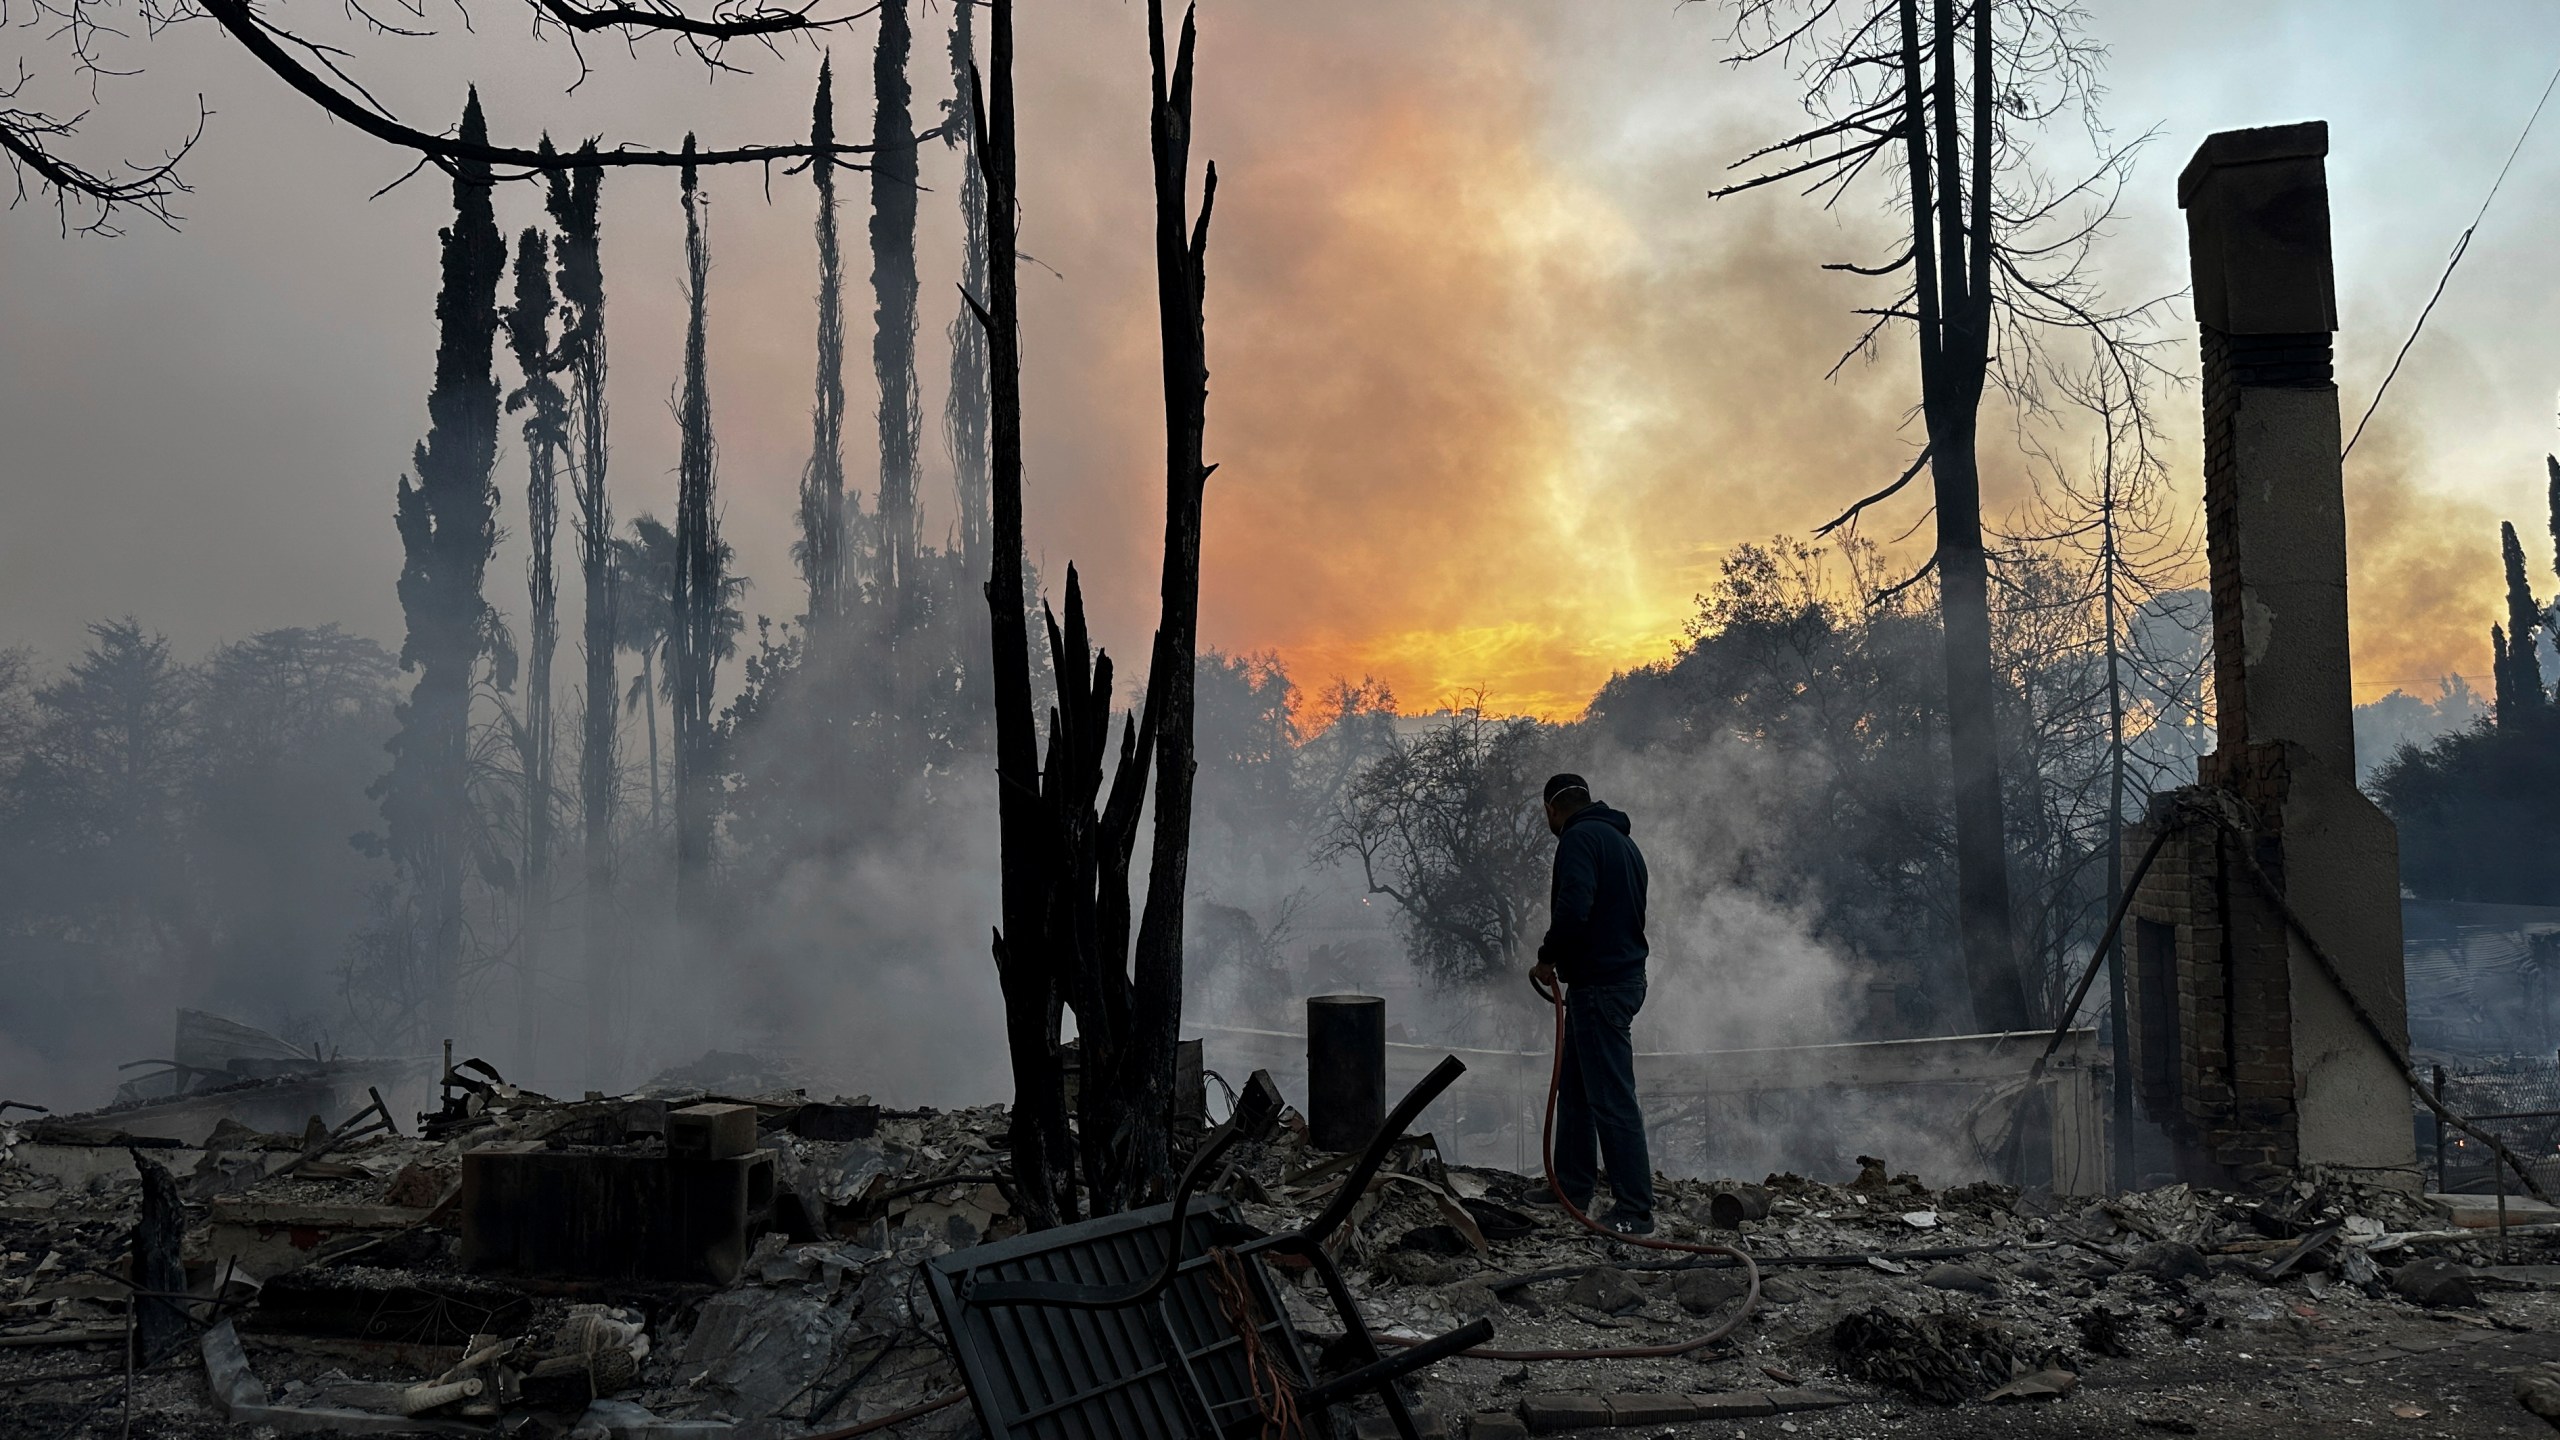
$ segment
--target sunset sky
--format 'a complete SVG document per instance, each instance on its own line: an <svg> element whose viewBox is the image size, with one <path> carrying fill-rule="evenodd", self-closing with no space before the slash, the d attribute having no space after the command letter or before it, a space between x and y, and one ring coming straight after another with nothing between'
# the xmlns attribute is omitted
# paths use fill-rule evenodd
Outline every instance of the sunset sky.
<svg viewBox="0 0 2560 1440"><path fill-rule="evenodd" d="M1277 650L1303 685L1372 674L1416 711L1481 686L1498 708L1570 717L1613 670L1666 656L1730 546L1812 527L1898 470L1915 447L1908 338L1823 380L1877 290L1819 265L1877 256L1889 226L1880 187L1827 212L1785 190L1712 202L1730 161L1800 120L1785 70L1730 68L1726 10L1706 3L1213 0L1202 9L1197 146L1222 176L1209 256L1210 458L1203 636L1226 649ZM397 642L392 487L424 425L443 184L432 172L371 200L408 162L323 117L202 24L123 47L142 76L102 82L93 154L150 155L189 123L200 91L213 110L179 233L62 239L41 205L0 215L0 639L67 657L87 620L130 611L192 651L268 626L334 621ZM2342 405L2354 423L2560 56L2560 11L2528 4L2187 3L2098 6L2092 33L2113 49L2103 115L2121 138L2155 132L2100 256L2110 293L2134 300L2184 286L2175 173L2211 130L2315 117L2332 122ZM1154 604L1162 464L1146 149L1144 7L1126 0L1022 0L1027 496L1032 552L1053 584L1076 561L1114 649L1142 649ZM2545 115L2348 472L2358 697L2485 671L2502 517L2546 557L2542 492L2560 377L2560 289L2548 242L2560 218L2560 115ZM688 58L600 45L582 89L566 46L529 40L521 13L481 7L476 35L430 5L437 39L339 37L357 72L403 118L441 127L476 80L497 136L729 144L803 134L818 54L798 45L712 80ZM724 522L759 614L793 614L792 511L808 441L814 277L807 178L738 169L713 177L712 373ZM673 176L617 172L605 184L618 509L672 511L681 234ZM937 425L958 264L954 154L926 156L923 359L931 539L950 511ZM489 580L501 609L522 614L522 452L510 443L499 470L508 543ZM915 82L922 123L948 90L941 2L919 8ZM867 134L868 29L839 37L841 129ZM2164 397L2177 484L2192 495L2197 425L2191 390ZM870 375L854 371L847 472L870 474ZM1999 506L2016 503L2021 465L1993 426L1985 454ZM68 95L58 56L17 30L39 80ZM501 190L509 231L541 218L534 190ZM1922 514L1908 498L1871 533L1893 535ZM2060 136L2057 170L2086 142Z"/></svg>

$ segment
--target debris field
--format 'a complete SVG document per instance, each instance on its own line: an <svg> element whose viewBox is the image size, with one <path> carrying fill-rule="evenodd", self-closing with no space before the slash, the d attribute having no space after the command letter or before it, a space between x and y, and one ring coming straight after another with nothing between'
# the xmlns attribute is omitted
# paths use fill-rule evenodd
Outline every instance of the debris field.
<svg viewBox="0 0 2560 1440"><path fill-rule="evenodd" d="M17 1121L0 1136L0 1433L41 1435L415 1434L610 1437L966 1436L980 1433L924 1281L928 1260L1011 1234L1003 1108L900 1111L859 1098L812 1101L785 1076L706 1061L628 1095L555 1101L465 1064L421 1128L375 1107L295 1136L222 1123L193 1144L118 1130L118 1111ZM1662 1182L1659 1213L1666 1238L1736 1242L1756 1259L1760 1288L1734 1337L1680 1357L1442 1359L1408 1387L1427 1434L2306 1434L2356 1424L2413 1436L2537 1433L2560 1402L2560 1216L2510 1198L2503 1233L2489 1197L2432 1197L2309 1180L2254 1198L2173 1186L2096 1201L1984 1183L1940 1189L1869 1159L1855 1177ZM1501 1353L1668 1349L1734 1315L1751 1283L1733 1263L1638 1249L1586 1232L1539 1199L1542 1181L1443 1162L1430 1135L1399 1143L1341 1231L1335 1257L1373 1330L1420 1339L1489 1315ZM1294 1111L1271 1140L1240 1152L1210 1186L1266 1232L1296 1227L1335 1198L1353 1157L1313 1149ZM1339 1337L1310 1273L1277 1267L1282 1304L1311 1349ZM574 1186L636 1187L696 1227L615 1223ZM734 1205L668 1200L658 1173L743 1175ZM140 1277L173 1235L185 1283L162 1291ZM1343 1434L1392 1434L1373 1404L1333 1412ZM166 1172L175 1204L150 1199L151 1170Z"/></svg>

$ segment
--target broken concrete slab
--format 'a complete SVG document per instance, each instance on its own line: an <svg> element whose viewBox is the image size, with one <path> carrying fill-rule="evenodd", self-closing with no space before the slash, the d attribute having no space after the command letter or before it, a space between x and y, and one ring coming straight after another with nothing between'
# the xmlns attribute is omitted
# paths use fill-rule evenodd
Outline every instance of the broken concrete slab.
<svg viewBox="0 0 2560 1440"><path fill-rule="evenodd" d="M1687 1423L1699 1418L1699 1407L1691 1396L1684 1394L1610 1394L1603 1397L1609 1409L1613 1426L1663 1425Z"/></svg>

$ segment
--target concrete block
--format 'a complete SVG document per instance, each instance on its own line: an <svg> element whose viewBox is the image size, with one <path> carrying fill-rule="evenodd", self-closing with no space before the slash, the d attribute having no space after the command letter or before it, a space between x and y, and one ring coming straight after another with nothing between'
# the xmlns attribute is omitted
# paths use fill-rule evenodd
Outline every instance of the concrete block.
<svg viewBox="0 0 2560 1440"><path fill-rule="evenodd" d="M705 1102L668 1112L666 1128L669 1157L692 1159L722 1159L747 1153L756 1148L756 1111L754 1106Z"/></svg>
<svg viewBox="0 0 2560 1440"><path fill-rule="evenodd" d="M1803 1388L1788 1388L1764 1392L1775 1412L1782 1413L1839 1408L1859 1403L1855 1398Z"/></svg>
<svg viewBox="0 0 2560 1440"><path fill-rule="evenodd" d="M1615 1426L1633 1426L1688 1423L1700 1417L1696 1402L1686 1394L1612 1394L1604 1397Z"/></svg>
<svg viewBox="0 0 2560 1440"><path fill-rule="evenodd" d="M1688 1397L1695 1408L1695 1419L1702 1421L1729 1420L1764 1416L1776 1413L1774 1404L1765 1392L1750 1391L1718 1394L1701 1394Z"/></svg>
<svg viewBox="0 0 2560 1440"><path fill-rule="evenodd" d="M1533 1396L1522 1403L1522 1417L1531 1434L1547 1434L1578 1429L1606 1427L1613 1424L1613 1414L1607 1401L1598 1395L1568 1393Z"/></svg>
<svg viewBox="0 0 2560 1440"><path fill-rule="evenodd" d="M1525 1423L1515 1415L1505 1412L1483 1412L1472 1416L1467 1427L1468 1440L1524 1440L1531 1433Z"/></svg>

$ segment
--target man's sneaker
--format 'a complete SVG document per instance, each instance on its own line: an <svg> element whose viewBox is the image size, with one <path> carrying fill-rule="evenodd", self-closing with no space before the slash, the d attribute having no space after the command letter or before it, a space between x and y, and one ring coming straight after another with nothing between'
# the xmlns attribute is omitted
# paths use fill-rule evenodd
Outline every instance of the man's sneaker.
<svg viewBox="0 0 2560 1440"><path fill-rule="evenodd" d="M1651 1216L1613 1208L1609 1215L1600 1221L1602 1226L1616 1234L1624 1236L1643 1236L1652 1234L1656 1226Z"/></svg>

